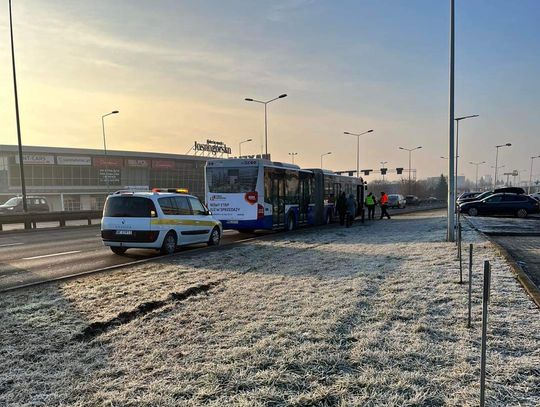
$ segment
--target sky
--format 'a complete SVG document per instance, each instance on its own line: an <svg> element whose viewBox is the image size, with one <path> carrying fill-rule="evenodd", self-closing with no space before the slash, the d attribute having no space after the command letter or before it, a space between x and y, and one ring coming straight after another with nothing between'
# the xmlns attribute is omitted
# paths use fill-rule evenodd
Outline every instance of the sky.
<svg viewBox="0 0 540 407"><path fill-rule="evenodd" d="M265 101L287 92L287 97L268 104L269 150L274 160L289 161L289 152L298 152L295 162L304 167L320 167L320 154L333 152L324 158L324 168L347 170L356 168L356 138L342 133L375 130L360 139L360 167L377 169L384 160L389 168L408 167L408 153L397 148L424 147L414 152L412 165L420 178L447 173L448 140L448 60L449 0L354 0L350 1L282 0L265 1L213 0L182 1L170 0L15 0L13 7L15 43L23 144L45 146L102 148L101 115L116 109L120 114L105 118L108 149L186 154L195 141L222 140L237 153L240 140L254 139L242 145L242 154L260 154L264 135L264 106L244 101L247 96ZM528 178L531 155L540 155L540 0L456 0L456 116L476 114L480 117L460 122L460 173L474 179L474 168L469 161L486 161L479 174L493 174L496 144L512 143L512 147L500 149L499 164L504 170L522 170L522 178ZM0 10L0 144L16 144L16 137L7 0L1 1ZM533 173L540 178L540 158Z"/></svg>

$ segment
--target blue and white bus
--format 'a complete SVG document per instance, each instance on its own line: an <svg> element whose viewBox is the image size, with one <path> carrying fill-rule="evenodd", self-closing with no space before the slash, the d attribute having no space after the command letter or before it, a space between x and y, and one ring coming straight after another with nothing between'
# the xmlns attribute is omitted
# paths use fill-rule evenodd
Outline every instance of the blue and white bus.
<svg viewBox="0 0 540 407"><path fill-rule="evenodd" d="M336 217L335 201L342 191L355 196L361 209L363 200L363 182L361 178L342 176L326 170L306 170L294 165L260 159L219 159L208 161L206 165L205 187L206 203L215 218L221 221L224 229L234 229L247 232L257 229L281 229L292 230L299 226L328 223Z"/></svg>

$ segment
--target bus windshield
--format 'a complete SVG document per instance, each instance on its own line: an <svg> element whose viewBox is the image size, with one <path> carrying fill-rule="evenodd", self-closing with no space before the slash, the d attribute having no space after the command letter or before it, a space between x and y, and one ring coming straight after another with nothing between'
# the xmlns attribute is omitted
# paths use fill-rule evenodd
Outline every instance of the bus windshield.
<svg viewBox="0 0 540 407"><path fill-rule="evenodd" d="M255 191L257 181L258 167L224 168L216 168L208 168L206 173L209 192L214 193L243 193L253 191Z"/></svg>

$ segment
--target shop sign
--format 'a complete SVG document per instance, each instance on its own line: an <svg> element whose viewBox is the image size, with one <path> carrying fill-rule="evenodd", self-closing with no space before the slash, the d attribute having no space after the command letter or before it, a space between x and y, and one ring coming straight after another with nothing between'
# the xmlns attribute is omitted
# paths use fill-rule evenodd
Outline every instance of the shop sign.
<svg viewBox="0 0 540 407"><path fill-rule="evenodd" d="M152 160L152 168L157 169L172 169L176 168L175 161L171 160Z"/></svg>
<svg viewBox="0 0 540 407"><path fill-rule="evenodd" d="M199 143L195 140L194 146L194 150L197 151L208 152L214 155L221 154L231 154L232 150L223 142L215 141L211 140L207 140L206 143Z"/></svg>
<svg viewBox="0 0 540 407"><path fill-rule="evenodd" d="M149 166L149 160L141 159L127 159L126 162L128 167L140 167L145 168Z"/></svg>
<svg viewBox="0 0 540 407"><path fill-rule="evenodd" d="M99 184L102 185L120 185L121 181L121 173L119 169L111 169L101 168L98 173L99 175Z"/></svg>
<svg viewBox="0 0 540 407"><path fill-rule="evenodd" d="M92 164L91 157L85 156L57 156L56 159L58 165L74 165L89 166Z"/></svg>
<svg viewBox="0 0 540 407"><path fill-rule="evenodd" d="M102 157L94 157L93 160L93 166L97 168L121 168L124 161L120 158Z"/></svg>
<svg viewBox="0 0 540 407"><path fill-rule="evenodd" d="M51 165L55 164L54 156L50 155L32 154L23 154L23 163L26 164L38 164ZM19 157L17 154L15 157L15 161L18 165L20 162Z"/></svg>

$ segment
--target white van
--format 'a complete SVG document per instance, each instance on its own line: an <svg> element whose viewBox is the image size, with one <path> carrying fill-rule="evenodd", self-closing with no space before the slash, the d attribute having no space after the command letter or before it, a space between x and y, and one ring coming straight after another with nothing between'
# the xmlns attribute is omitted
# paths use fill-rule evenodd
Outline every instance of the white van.
<svg viewBox="0 0 540 407"><path fill-rule="evenodd" d="M206 243L210 245L218 245L222 235L222 226L220 221L214 219L206 207L201 203L197 197L184 193L172 192L178 190L155 191L149 192L120 191L108 196L104 208L101 226L101 234L104 245L109 246L114 253L123 254L129 248L150 248L159 250L163 254L172 254L178 246L200 243Z"/></svg>

